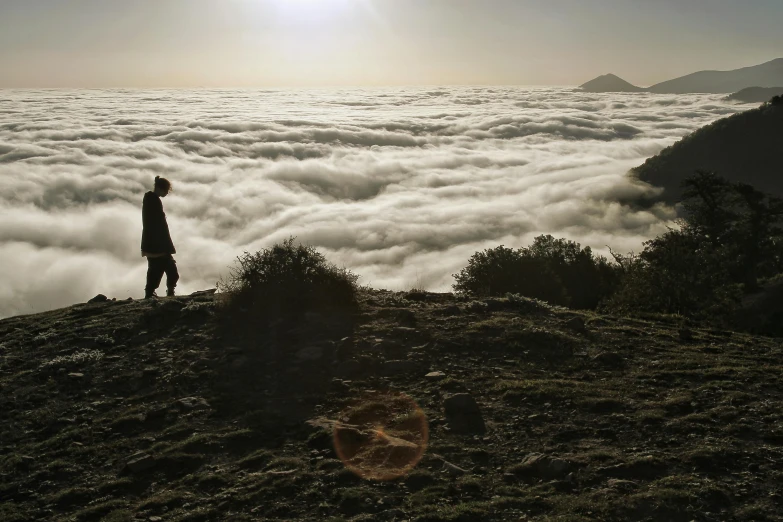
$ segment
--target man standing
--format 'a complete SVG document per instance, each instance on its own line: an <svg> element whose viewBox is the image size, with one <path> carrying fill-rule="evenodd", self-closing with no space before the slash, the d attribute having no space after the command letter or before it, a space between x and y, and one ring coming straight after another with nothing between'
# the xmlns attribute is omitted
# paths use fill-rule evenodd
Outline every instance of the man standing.
<svg viewBox="0 0 783 522"><path fill-rule="evenodd" d="M147 278L145 292L145 299L157 297L155 291L160 284L164 272L167 278L167 296L175 296L174 292L179 276L175 260L172 255L177 252L171 239L161 199L171 191L171 184L166 178L155 177L154 191L147 192L144 196L142 213L143 225L141 248L143 258L147 256L148 264Z"/></svg>

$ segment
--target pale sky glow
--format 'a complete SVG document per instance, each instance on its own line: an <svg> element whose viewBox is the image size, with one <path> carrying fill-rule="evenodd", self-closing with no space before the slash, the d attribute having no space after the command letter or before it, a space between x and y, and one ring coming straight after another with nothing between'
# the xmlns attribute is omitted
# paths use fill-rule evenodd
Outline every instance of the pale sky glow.
<svg viewBox="0 0 783 522"><path fill-rule="evenodd" d="M729 69L753 65L783 56L783 1L775 0L495 0L1 0L0 9L0 87L250 87L466 84L575 85L610 71L638 85L647 85L702 69Z"/></svg>

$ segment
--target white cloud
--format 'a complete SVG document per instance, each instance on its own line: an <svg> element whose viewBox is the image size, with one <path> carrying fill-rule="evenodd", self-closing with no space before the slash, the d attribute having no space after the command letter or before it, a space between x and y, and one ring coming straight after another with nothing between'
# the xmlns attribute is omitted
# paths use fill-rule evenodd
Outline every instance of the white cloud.
<svg viewBox="0 0 783 522"><path fill-rule="evenodd" d="M118 298L142 296L147 261L140 257L141 201L156 174L166 176L174 182L174 192L163 201L178 254L182 293L213 286L242 251L263 248L293 235L319 248L329 259L361 275L363 284L396 289L422 285L431 290L448 290L455 274L475 251L497 245L524 246L542 232L575 240L599 252L639 250L642 242L662 232L673 216L669 208L633 209L621 203L651 190L626 179L624 173L688 132L742 108L708 95L595 94L561 89L486 88L400 89L293 91L5 91L0 107L0 286L0 316L39 311L84 301L99 292Z"/></svg>

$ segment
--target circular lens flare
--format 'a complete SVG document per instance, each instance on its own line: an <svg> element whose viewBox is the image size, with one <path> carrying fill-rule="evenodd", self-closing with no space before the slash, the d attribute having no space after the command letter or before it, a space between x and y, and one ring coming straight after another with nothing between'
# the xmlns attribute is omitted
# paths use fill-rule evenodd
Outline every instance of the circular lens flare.
<svg viewBox="0 0 783 522"><path fill-rule="evenodd" d="M412 398L401 394L376 394L363 400L343 413L339 422L335 423L333 432L335 449L339 457L349 470L365 479L382 481L396 479L409 473L420 461L426 450L429 432L425 414Z"/></svg>

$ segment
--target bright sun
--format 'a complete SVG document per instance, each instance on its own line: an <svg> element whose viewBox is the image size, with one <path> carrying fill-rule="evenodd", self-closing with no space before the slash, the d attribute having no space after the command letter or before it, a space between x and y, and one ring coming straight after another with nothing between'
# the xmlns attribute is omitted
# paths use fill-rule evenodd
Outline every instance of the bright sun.
<svg viewBox="0 0 783 522"><path fill-rule="evenodd" d="M350 0L274 0L281 11L294 11L300 13L326 13L338 11L346 8Z"/></svg>
<svg viewBox="0 0 783 522"><path fill-rule="evenodd" d="M338 22L356 14L365 3L365 0L238 0L250 9L248 16L258 17L268 23L279 24L291 29L299 27L309 31L314 28L325 29L336 29Z"/></svg>

